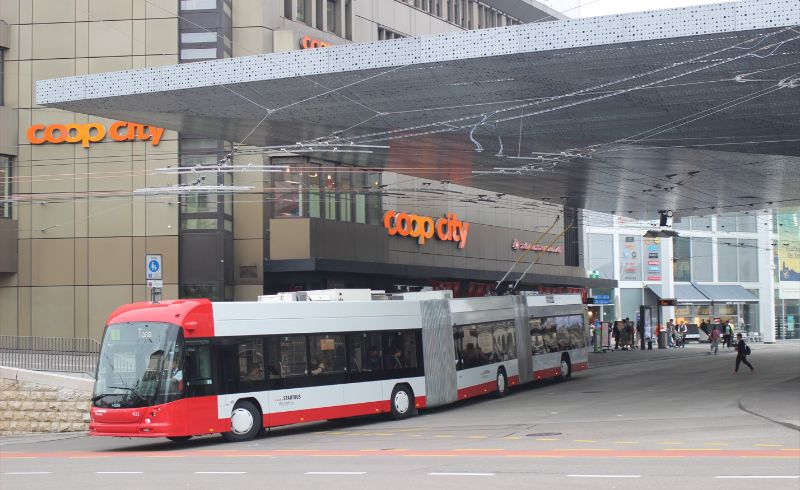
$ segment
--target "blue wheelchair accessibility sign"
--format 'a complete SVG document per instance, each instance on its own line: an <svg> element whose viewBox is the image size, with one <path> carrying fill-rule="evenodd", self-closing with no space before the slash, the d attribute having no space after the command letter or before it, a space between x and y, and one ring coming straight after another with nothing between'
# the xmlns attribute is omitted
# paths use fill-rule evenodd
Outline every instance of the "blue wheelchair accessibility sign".
<svg viewBox="0 0 800 490"><path fill-rule="evenodd" d="M146 257L146 280L162 280L162 256L159 254L147 254Z"/></svg>

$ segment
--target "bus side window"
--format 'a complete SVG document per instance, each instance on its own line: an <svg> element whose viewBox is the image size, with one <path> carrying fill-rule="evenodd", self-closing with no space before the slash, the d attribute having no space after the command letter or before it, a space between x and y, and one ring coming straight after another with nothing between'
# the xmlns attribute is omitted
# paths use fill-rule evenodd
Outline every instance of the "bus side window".
<svg viewBox="0 0 800 490"><path fill-rule="evenodd" d="M184 392L186 397L205 396L214 394L212 376L210 346L208 345L194 344L187 342L184 355L184 369L185 387Z"/></svg>

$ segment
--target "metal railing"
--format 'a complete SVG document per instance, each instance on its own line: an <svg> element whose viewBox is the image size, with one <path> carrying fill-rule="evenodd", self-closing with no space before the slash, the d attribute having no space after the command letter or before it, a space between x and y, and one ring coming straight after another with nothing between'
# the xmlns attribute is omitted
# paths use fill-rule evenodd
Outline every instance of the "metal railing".
<svg viewBox="0 0 800 490"><path fill-rule="evenodd" d="M75 373L81 373L94 377L99 356L100 346L99 342L93 339L83 338L67 338L0 335L0 366L12 367L40 371Z"/></svg>

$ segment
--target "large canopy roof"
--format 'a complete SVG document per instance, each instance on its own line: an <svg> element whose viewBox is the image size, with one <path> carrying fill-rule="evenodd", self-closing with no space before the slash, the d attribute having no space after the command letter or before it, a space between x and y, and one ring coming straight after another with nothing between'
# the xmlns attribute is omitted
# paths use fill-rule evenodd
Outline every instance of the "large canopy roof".
<svg viewBox="0 0 800 490"><path fill-rule="evenodd" d="M328 159L451 181L480 188L601 211L649 218L662 209L674 209L680 216L800 203L800 2L796 0L751 0L741 2L524 25L152 68L43 81L37 83L37 103L83 113L159 125L171 129L280 150L315 154Z"/></svg>

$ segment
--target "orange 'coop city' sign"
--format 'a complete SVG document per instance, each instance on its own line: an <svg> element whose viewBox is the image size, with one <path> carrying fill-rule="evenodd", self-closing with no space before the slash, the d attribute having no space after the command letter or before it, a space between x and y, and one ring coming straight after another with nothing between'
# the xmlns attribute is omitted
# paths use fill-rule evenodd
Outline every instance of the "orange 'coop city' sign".
<svg viewBox="0 0 800 490"><path fill-rule="evenodd" d="M65 143L80 143L85 148L89 148L91 143L102 141L107 135L117 142L132 141L150 141L152 146L158 146L164 132L163 128L135 123L116 121L107 129L100 123L76 124L55 124L47 126L39 124L31 126L27 132L28 141L32 144L37 145L48 143L56 144Z"/></svg>
<svg viewBox="0 0 800 490"><path fill-rule="evenodd" d="M383 223L389 235L409 236L417 239L420 245L424 245L426 240L435 237L442 241L452 241L457 243L460 249L465 248L469 227L469 223L458 220L456 213L446 213L445 217L435 220L428 216L422 216L389 210L385 213Z"/></svg>

